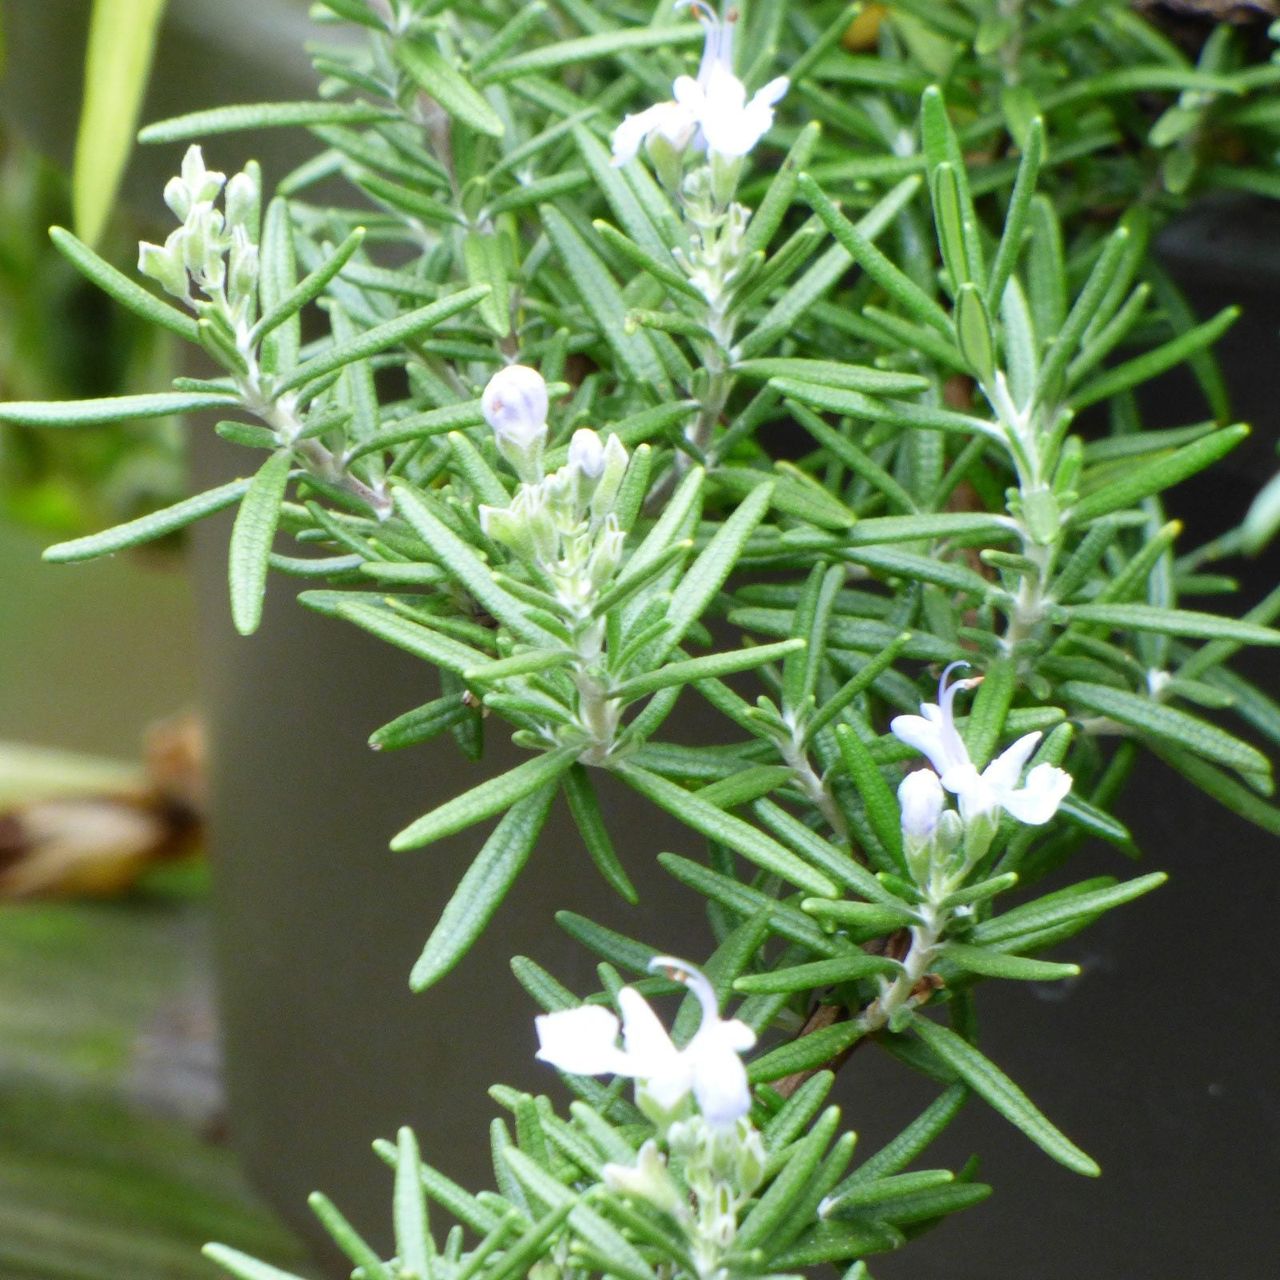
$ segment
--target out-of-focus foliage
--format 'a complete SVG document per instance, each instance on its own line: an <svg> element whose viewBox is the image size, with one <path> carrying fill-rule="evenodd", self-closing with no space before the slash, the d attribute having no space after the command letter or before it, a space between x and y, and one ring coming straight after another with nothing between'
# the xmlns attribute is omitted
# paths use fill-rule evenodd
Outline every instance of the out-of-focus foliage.
<svg viewBox="0 0 1280 1280"><path fill-rule="evenodd" d="M48 242L48 225L68 219L68 179L12 133L0 132L0 391L4 397L89 396L119 394L172 374L174 353L169 337L108 303ZM174 499L183 484L182 447L175 421L114 424L83 433L52 435L0 422L0 514L58 535L75 534L110 520L130 518ZM128 262L135 252L119 224L102 250L110 257Z"/></svg>

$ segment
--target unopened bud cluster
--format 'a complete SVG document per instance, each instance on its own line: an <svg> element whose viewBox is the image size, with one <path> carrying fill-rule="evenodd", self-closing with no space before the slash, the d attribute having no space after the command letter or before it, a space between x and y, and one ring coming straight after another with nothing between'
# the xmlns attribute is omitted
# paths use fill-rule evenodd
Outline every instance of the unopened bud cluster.
<svg viewBox="0 0 1280 1280"><path fill-rule="evenodd" d="M624 539L614 508L629 461L627 450L614 435L603 441L593 429L579 429L572 438L565 465L548 474L543 466L547 439L548 390L542 376L527 366L513 365L493 376L482 397L482 410L493 431L497 448L523 482L507 507L481 506L479 513L484 533L536 568L553 582L558 600L572 618L584 618L598 594L608 585L621 560Z"/></svg>
<svg viewBox="0 0 1280 1280"><path fill-rule="evenodd" d="M168 293L199 312L203 305L192 296L192 286L226 318L234 332L241 333L252 320L256 303L259 263L260 182L255 168L250 167L228 179L224 174L206 168L200 146L191 146L183 158L180 174L169 181L164 190L164 201L181 223L161 245L144 242L140 245L139 271L158 282Z"/></svg>

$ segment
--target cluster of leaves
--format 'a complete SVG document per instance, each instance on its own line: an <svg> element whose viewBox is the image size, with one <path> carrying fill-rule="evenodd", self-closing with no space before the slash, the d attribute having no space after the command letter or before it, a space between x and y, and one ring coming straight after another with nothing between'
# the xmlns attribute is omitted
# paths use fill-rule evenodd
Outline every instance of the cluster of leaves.
<svg viewBox="0 0 1280 1280"><path fill-rule="evenodd" d="M716 948L706 973L768 1042L749 1067L771 1156L769 1181L740 1221L736 1273L785 1273L822 1260L850 1264L983 1197L972 1170L903 1172L974 1091L1056 1159L1083 1174L1098 1170L973 1043L972 990L984 978L1049 981L1077 971L1035 956L1161 880L1088 879L997 908L1000 894L1038 882L1090 837L1137 852L1111 807L1140 745L1261 828L1280 834L1268 758L1217 720L1229 710L1256 736L1280 744L1280 707L1225 665L1243 645L1280 645L1278 591L1240 621L1182 605L1233 587L1178 555L1160 495L1241 442L1209 349L1233 313L1199 324L1147 252L1153 227L1189 192L1227 178L1206 158L1220 133L1266 148L1276 67L1240 67L1234 34L1215 31L1196 66L1120 3L896 3L865 52L855 4L752 4L742 22L739 67L749 84L782 69L794 83L775 137L787 150L769 178L746 178L740 259L709 310L682 194L608 157L609 133L628 106L665 97L701 32L665 6L629 24L581 0L452 6L405 0L323 0L319 15L363 26L369 41L320 52L321 101L217 109L150 127L157 143L264 125L305 125L322 145L249 224L261 265L257 296L239 328L211 303L188 313L158 299L62 231L61 251L125 307L200 345L226 372L144 397L2 407L6 420L53 428L208 409L229 441L268 453L257 474L48 554L63 562L119 550L239 503L229 558L233 613L243 632L256 628L269 569L329 583L304 602L415 654L441 672L441 696L377 731L374 746L404 748L446 733L479 756L484 709L508 724L530 759L433 809L395 839L405 849L499 818L428 942L413 982L425 988L457 965L510 890L562 789L595 865L625 898L635 898L595 789L603 770L707 840L706 860L663 852L661 867L706 900ZM494 1130L499 1195L468 1196L421 1162L410 1136L396 1147L399 1262L383 1264L322 1199L317 1211L366 1276L504 1277L541 1265L649 1280L655 1269L690 1271L669 1224L599 1187L600 1162L634 1160L645 1122L616 1089L576 1079L571 1123L544 1101L498 1091L517 1128ZM519 494L478 399L493 371L514 359L540 369L558 396L546 462L558 467L578 426L618 437L631 456L615 507L625 550L585 621L566 618L546 578L487 534L478 508L507 509ZM985 676L961 733L979 770L1012 735L1043 731L1035 762L1065 766L1076 786L1050 829L1004 821L959 890L930 904L905 859L895 786L915 753L885 729L891 714L916 711L940 666L960 659ZM946 1089L915 1125L853 1172L837 1112L820 1110L832 1065L872 1038ZM1143 428L1134 389L1181 363L1200 377L1207 420L1157 431ZM600 1002L654 958L651 946L567 914L559 923L602 959ZM925 983L890 1021L875 1014L928 907L944 915ZM706 701L725 726L717 746L680 747L662 734L681 696ZM546 1010L579 1002L530 960L516 974ZM478 1235L431 1243L422 1191ZM245 1280L274 1280L272 1270L223 1249L217 1257ZM350 206L311 193L336 173L351 181ZM329 317L324 334L304 341L301 315L313 305ZM600 650L585 666L577 625L599 627ZM312 555L275 551L280 530ZM950 1028L919 1011L944 1005ZM1071 429L1092 408L1090 439Z"/></svg>

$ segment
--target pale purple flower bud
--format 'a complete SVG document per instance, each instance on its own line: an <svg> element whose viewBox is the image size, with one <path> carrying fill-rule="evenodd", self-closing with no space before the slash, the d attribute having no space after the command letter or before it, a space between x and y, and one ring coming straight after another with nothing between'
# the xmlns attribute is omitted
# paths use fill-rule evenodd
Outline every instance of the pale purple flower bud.
<svg viewBox="0 0 1280 1280"><path fill-rule="evenodd" d="M589 428L583 428L575 432L570 443L568 454L568 464L587 479L596 480L602 475L605 465L605 450L598 434Z"/></svg>

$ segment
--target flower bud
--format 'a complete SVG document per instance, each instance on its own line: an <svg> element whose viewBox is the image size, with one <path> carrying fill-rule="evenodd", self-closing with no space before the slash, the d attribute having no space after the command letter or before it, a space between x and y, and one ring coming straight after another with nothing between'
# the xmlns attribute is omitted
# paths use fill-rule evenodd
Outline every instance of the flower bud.
<svg viewBox="0 0 1280 1280"><path fill-rule="evenodd" d="M944 807L945 797L942 785L937 775L929 769L920 769L912 772L904 778L898 790L903 836L909 846L921 847L932 839Z"/></svg>
<svg viewBox="0 0 1280 1280"><path fill-rule="evenodd" d="M215 199L225 183L225 175L220 172L208 170L205 165L201 147L193 143L184 155L180 171L182 183L186 186L191 203L211 202Z"/></svg>
<svg viewBox="0 0 1280 1280"><path fill-rule="evenodd" d="M189 300L189 280L182 251L179 231L171 235L164 246L140 242L138 268L141 274L155 280L172 296L185 300Z"/></svg>
<svg viewBox="0 0 1280 1280"><path fill-rule="evenodd" d="M569 445L568 458L569 465L590 480L596 480L602 475L605 465L605 450L598 434L589 428L576 430Z"/></svg>
<svg viewBox="0 0 1280 1280"><path fill-rule="evenodd" d="M228 227L233 230L242 228L252 243L258 240L261 194L255 166L253 171L247 169L233 176L227 184L224 202Z"/></svg>
<svg viewBox="0 0 1280 1280"><path fill-rule="evenodd" d="M250 240L247 230L242 226L236 226L233 232L229 271L229 289L234 301L239 302L251 299L256 289L259 272L259 253L257 248Z"/></svg>
<svg viewBox="0 0 1280 1280"><path fill-rule="evenodd" d="M482 409L485 419L494 432L499 449L526 483L536 483L542 476L542 452L546 439L549 402L547 386L539 372L527 366L511 365L491 377L482 395Z"/></svg>
<svg viewBox="0 0 1280 1280"><path fill-rule="evenodd" d="M592 499L591 507L594 518L601 519L613 513L619 491L630 462L628 451L617 435L610 435L604 445L604 465Z"/></svg>
<svg viewBox="0 0 1280 1280"><path fill-rule="evenodd" d="M186 183L179 177L175 176L166 183L163 193L164 201L173 214L181 221L185 221L190 211L192 203Z"/></svg>
<svg viewBox="0 0 1280 1280"><path fill-rule="evenodd" d="M610 1163L605 1165L602 1172L604 1184L611 1189L647 1203L678 1220L688 1213L685 1204L654 1141L650 1139L642 1145L634 1167Z"/></svg>

